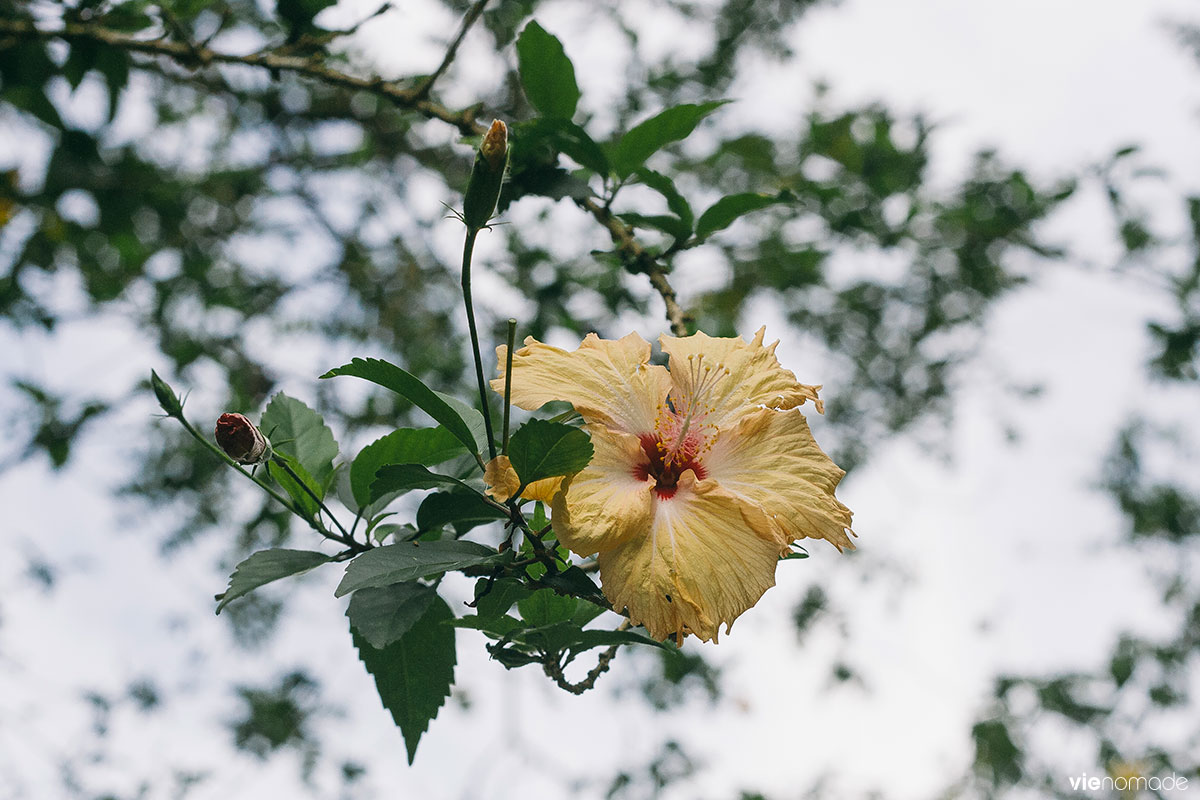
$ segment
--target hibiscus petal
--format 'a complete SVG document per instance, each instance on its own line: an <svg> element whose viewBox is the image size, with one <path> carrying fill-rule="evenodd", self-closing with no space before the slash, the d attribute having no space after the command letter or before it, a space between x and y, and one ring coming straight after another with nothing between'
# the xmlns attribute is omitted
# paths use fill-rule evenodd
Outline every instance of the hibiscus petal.
<svg viewBox="0 0 1200 800"><path fill-rule="evenodd" d="M629 434L609 429L597 424L586 426L592 438L594 456L586 468L565 481L553 500L552 517L556 534L561 542L578 555L585 556L616 547L633 536L648 530L652 519L654 482L636 474L635 466L645 458L637 438Z"/></svg>
<svg viewBox="0 0 1200 800"><path fill-rule="evenodd" d="M616 549L601 551L598 558L604 592L616 610L626 609L632 623L644 625L651 636L660 639L673 635L679 639L691 632L703 641L716 640L722 623L730 626L741 613L750 608L775 581L775 571L782 543L771 536L769 522L756 506L745 504L710 480L698 481L689 469L681 478L678 489L670 500L656 500L653 524L641 536L633 537Z"/></svg>
<svg viewBox="0 0 1200 800"><path fill-rule="evenodd" d="M513 354L512 403L530 411L554 400L570 402L588 422L601 422L609 427L635 434L647 433L653 429L658 406L665 400L671 380L664 367L649 364L651 345L636 333L632 333L618 340L607 340L590 333L575 352L571 352L539 342L531 337ZM504 390L507 347L497 347L499 377L491 382L491 387L501 394Z"/></svg>
<svg viewBox="0 0 1200 800"><path fill-rule="evenodd" d="M855 549L848 535L852 514L835 496L835 488L845 473L833 463L814 441L805 417L798 409L783 411L760 409L746 414L733 426L722 431L705 460L708 477L736 496L760 506L773 520L787 542L800 538L821 538L841 549Z"/></svg>
<svg viewBox="0 0 1200 800"><path fill-rule="evenodd" d="M811 399L818 411L823 413L823 405L818 396L819 387L799 383L792 372L783 368L775 356L776 342L764 347L765 327L759 329L752 341L747 342L739 337L727 338L711 337L701 332L681 338L664 335L660 337L661 348L670 358L669 367L677 398L694 397L699 381L705 380L705 367L722 367L730 373L714 382L711 389L705 391L706 405L712 407L706 421L721 428L747 408L761 405L781 409L793 408Z"/></svg>
<svg viewBox="0 0 1200 800"><path fill-rule="evenodd" d="M500 455L486 464L484 479L486 485L485 494L500 502L506 502L520 486L520 480L507 455ZM524 488L521 496L527 500L535 500L547 503L551 502L563 479L561 475L533 482Z"/></svg>

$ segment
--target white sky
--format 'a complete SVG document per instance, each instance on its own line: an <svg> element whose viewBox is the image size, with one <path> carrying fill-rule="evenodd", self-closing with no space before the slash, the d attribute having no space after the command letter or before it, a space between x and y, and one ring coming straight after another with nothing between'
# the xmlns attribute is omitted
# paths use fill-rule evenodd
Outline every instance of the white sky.
<svg viewBox="0 0 1200 800"><path fill-rule="evenodd" d="M742 788L788 799L825 774L830 797L849 797L875 786L889 798L925 798L962 772L970 757L967 733L997 670L1094 665L1121 629L1164 630L1142 562L1117 549L1121 519L1091 488L1116 427L1135 409L1183 419L1184 399L1152 391L1143 374L1142 321L1159 307L1153 295L1076 267L1055 267L1047 279L1004 302L991 321L984 357L962 377L960 410L949 436L950 467L907 440L886 447L839 492L856 514L860 552L841 558L829 547L780 568L780 583L711 653L726 669L728 703L715 711L700 703L655 716L632 695L616 699L605 690L570 698L530 670L507 673L484 655L481 636L459 633L459 677L473 710L447 706L422 741L415 767L405 767L401 742L348 643L340 603L331 601L335 567L310 576L277 638L260 654L230 651L225 626L207 613L219 582L210 568L221 548L211 540L167 563L154 553L160 519L123 517L104 494L126 444L92 433L77 467L56 476L38 461L0 476L0 506L10 510L0 540L0 585L13 587L0 601L0 799L56 784L57 767L45 755L89 738L77 694L88 687L115 692L140 674L162 682L170 703L160 714L115 725L114 789L172 763L217 767L221 774L195 792L199 798L277 797L295 791L295 764L260 765L228 754L224 729L211 727L236 713L224 681L264 683L295 662L313 663L330 695L354 709L349 717L323 723L329 750L370 762L377 797L557 798L566 779L644 766L668 734L682 740L704 770L667 797L730 799ZM1196 2L852 0L810 13L793 38L800 59L785 68L769 66L736 88L738 113L771 130L792 124L806 109L814 79L829 79L831 107L880 99L899 112L923 110L939 123L934 174L952 183L977 148L990 145L1044 177L1072 171L1130 141L1146 144L1146 161L1167 167L1171 181L1144 196L1166 228L1179 230L1180 214L1168 200L1200 185L1199 73L1160 26L1164 20L1200 18ZM157 364L146 342L112 319L70 326L53 337L0 331L6 373L116 390ZM600 114L613 77L600 35L586 36L569 4L551 4L538 19L562 38L585 87L585 104ZM788 615L814 575L829 574L852 636L847 646L827 630L796 647ZM1112 255L1102 206L1087 193L1057 216L1053 232L1099 262ZM33 552L65 568L56 591L43 595L18 577ZM996 374L1049 386L1041 399L1019 403L996 393ZM828 667L841 656L862 672L868 691L829 685ZM661 25L650 47L687 49L687 37ZM401 70L424 51L392 48L377 57ZM806 380L804 355L784 336L780 356ZM1063 775L1100 772L1084 755L1063 758ZM602 684L628 684L630 659L622 655ZM784 335L771 309L745 325ZM365 31L383 48L396 17ZM154 409L140 400L123 415L136 424ZM1003 425L1012 423L1024 434L1016 447L1003 443ZM675 279L684 294L704 277L678 272ZM476 68L468 38L465 69L486 75L486 59ZM466 769L456 765L464 746L473 755ZM164 637L164 622L174 619L183 627ZM646 335L666 326L646 319Z"/></svg>

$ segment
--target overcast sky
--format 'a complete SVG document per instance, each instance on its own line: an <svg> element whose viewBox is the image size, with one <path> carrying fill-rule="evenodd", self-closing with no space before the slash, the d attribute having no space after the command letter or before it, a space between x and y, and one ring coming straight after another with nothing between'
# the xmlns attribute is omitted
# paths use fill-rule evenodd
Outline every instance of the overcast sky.
<svg viewBox="0 0 1200 800"><path fill-rule="evenodd" d="M262 683L293 663L312 664L331 695L353 713L323 721L328 749L369 762L379 797L557 798L564 780L645 766L666 735L682 740L704 771L669 797L733 798L743 788L787 799L826 773L832 797L880 787L888 798L924 798L962 771L970 758L968 732L998 669L1049 669L1096 664L1121 629L1164 630L1143 564L1117 548L1122 520L1092 486L1116 428L1136 409L1193 426L1179 397L1152 391L1143 374L1142 323L1160 301L1135 284L1117 284L1078 265L1058 268L996 309L983 355L961 378L959 413L947 437L952 466L907 439L884 448L838 492L854 511L860 551L850 557L816 546L811 559L782 565L779 584L709 653L726 668L728 702L715 711L700 703L655 716L633 695L616 699L605 689L575 699L530 670L507 672L486 659L480 635L459 633L459 676L472 710L450 703L422 741L416 766L405 767L401 742L348 643L341 604L330 599L339 571L319 570L297 594L280 633L263 653L230 652L225 625L208 614L219 544L211 540L166 563L154 551L156 520L114 505L106 495L129 444L95 432L69 472L54 475L39 459L0 475L0 506L9 510L0 539L0 621L0 800L57 784L57 765L46 755L89 740L89 718L75 698L86 688L116 692L139 675L152 676L180 698L157 714L113 726L115 787L174 763L220 768L219 776L196 792L200 798L282 797L296 788L296 766L284 757L264 766L229 754L224 730L213 725L236 713L225 682ZM850 0L811 12L791 37L799 58L785 67L766 65L735 87L739 111L770 130L792 125L812 101L812 81L828 79L832 107L880 100L901 112L923 111L938 123L933 174L952 183L978 148L992 147L1044 177L1077 170L1128 142L1144 143L1146 161L1168 168L1170 181L1143 193L1163 228L1181 233L1182 217L1168 199L1200 187L1199 73L1163 27L1166 20L1200 19L1195 1L1015 0L999 4L951 0ZM3 373L114 392L157 365L152 346L129 326L111 316L98 323L71 324L52 336L0 329ZM562 39L585 88L584 105L600 110L614 70L604 69L605 30L583 30L575 4L546 4L537 19ZM851 639L820 631L797 649L788 616L814 575L830 575ZM1102 203L1087 191L1055 219L1052 231L1097 264L1112 257ZM405 19L384 19L364 31L364 45L385 69L418 69L439 50L387 48ZM823 383L774 308L756 308L744 331L766 323L784 362L806 382ZM47 595L21 576L30 557L41 557L62 568L57 589ZM994 391L1004 379L1048 387L1038 400L1020 402ZM861 670L863 684L831 688L827 668L839 658ZM1087 754L1063 751L1063 775L1099 771ZM687 37L662 25L647 47L688 48ZM464 80L488 70L469 39L462 56ZM628 686L632 679L624 655L602 683ZM680 271L674 279L684 297L706 277ZM633 321L648 338L666 328L661 319ZM154 409L144 401L124 414L137 423ZM465 745L475 756L468 769L453 767ZM343 11L350 19L372 4L356 1ZM1023 435L1015 446L1004 442L1008 424ZM314 363L299 373L315 375L329 365Z"/></svg>

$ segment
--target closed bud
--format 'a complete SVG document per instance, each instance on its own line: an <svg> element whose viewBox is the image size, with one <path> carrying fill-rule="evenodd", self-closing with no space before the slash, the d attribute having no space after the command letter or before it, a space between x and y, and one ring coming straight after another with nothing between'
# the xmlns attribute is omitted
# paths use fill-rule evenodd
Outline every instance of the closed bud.
<svg viewBox="0 0 1200 800"><path fill-rule="evenodd" d="M163 410L169 417L182 418L182 402L169 385L158 376L156 372L152 370L151 375L151 382L153 390Z"/></svg>
<svg viewBox="0 0 1200 800"><path fill-rule="evenodd" d="M464 199L463 218L469 230L477 230L485 226L492 216L498 200L508 159L508 135L505 123L495 119L484 137L476 157Z"/></svg>
<svg viewBox="0 0 1200 800"><path fill-rule="evenodd" d="M263 463L271 456L270 444L258 428L244 415L236 413L226 413L221 415L216 424L215 437L220 448L233 460L244 465L253 465Z"/></svg>
<svg viewBox="0 0 1200 800"><path fill-rule="evenodd" d="M482 142L480 151L493 171L502 170L505 166L508 153L508 133L506 125L503 121L497 119L493 121Z"/></svg>

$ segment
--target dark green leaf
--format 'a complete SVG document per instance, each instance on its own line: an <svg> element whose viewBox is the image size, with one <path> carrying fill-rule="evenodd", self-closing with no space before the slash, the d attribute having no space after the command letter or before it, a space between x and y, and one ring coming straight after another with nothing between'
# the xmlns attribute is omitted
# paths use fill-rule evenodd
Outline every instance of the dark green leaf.
<svg viewBox="0 0 1200 800"><path fill-rule="evenodd" d="M669 210L680 220L688 235L692 232L694 224L694 215L689 203L678 191L670 178L647 168L637 170L637 175L644 184L663 195L667 202ZM676 238L687 238L686 236Z"/></svg>
<svg viewBox="0 0 1200 800"><path fill-rule="evenodd" d="M238 565L230 578L228 589L222 594L217 596L219 603L216 609L217 614L231 601L243 596L260 587L276 580L305 572L330 560L330 556L319 552L287 549L273 549L256 552Z"/></svg>
<svg viewBox="0 0 1200 800"><path fill-rule="evenodd" d="M508 578L491 581L485 577L476 582L475 593L475 607L479 616L487 618L500 616L508 613L514 603L530 596L531 592L525 585L516 580Z"/></svg>
<svg viewBox="0 0 1200 800"><path fill-rule="evenodd" d="M314 518L319 510L319 506L313 495L323 498L324 493L323 488L294 457L283 453L276 453L274 458L285 462L291 471L291 475L277 463L270 462L266 463L266 471L287 493L307 518Z"/></svg>
<svg viewBox="0 0 1200 800"><path fill-rule="evenodd" d="M593 456L593 447L586 432L579 428L540 420L531 420L519 428L511 437L509 447L509 458L521 481L527 485L541 479L570 474L583 469Z"/></svg>
<svg viewBox="0 0 1200 800"><path fill-rule="evenodd" d="M370 496L372 501L392 493L400 493L417 489L427 489L447 486L474 491L459 479L434 473L419 464L393 464L380 468L376 473L376 479L370 483Z"/></svg>
<svg viewBox="0 0 1200 800"><path fill-rule="evenodd" d="M548 118L542 117L521 124L514 132L514 158L527 159L526 153L530 151L536 152L537 146L542 143L568 156L581 165L601 175L607 175L610 169L607 157L601 147L579 126L566 119Z"/></svg>
<svg viewBox="0 0 1200 800"><path fill-rule="evenodd" d="M449 695L453 685L456 660L454 628L449 623L455 619L448 605L439 597L434 600L428 609L401 638L382 649L377 649L351 627L352 638L364 665L374 679L383 706L389 711L404 737L409 763L413 761L420 738Z"/></svg>
<svg viewBox="0 0 1200 800"><path fill-rule="evenodd" d="M519 36L516 45L521 79L526 95L534 107L545 116L569 119L574 115L580 95L573 66L558 39L544 30L534 21L530 21Z"/></svg>
<svg viewBox="0 0 1200 800"><path fill-rule="evenodd" d="M636 228L646 228L664 232L678 240L686 240L691 234L691 227L680 218L670 215L645 215L629 212L618 214L625 222Z"/></svg>
<svg viewBox="0 0 1200 800"><path fill-rule="evenodd" d="M600 590L587 574L577 566L572 566L563 571L543 577L542 582L562 593L589 599L593 602L604 602L604 598Z"/></svg>
<svg viewBox="0 0 1200 800"><path fill-rule="evenodd" d="M355 630L376 649L382 649L401 638L425 613L436 596L436 592L430 587L414 582L402 582L383 587L365 588L353 593L346 614Z"/></svg>
<svg viewBox="0 0 1200 800"><path fill-rule="evenodd" d="M701 104L686 104L672 107L640 123L624 135L615 145L610 154L610 160L618 177L625 178L644 164L647 159L666 144L684 139L689 136L702 119L728 101L715 101Z"/></svg>
<svg viewBox="0 0 1200 800"><path fill-rule="evenodd" d="M490 548L470 541L450 540L425 542L402 542L370 550L358 556L349 563L345 574L335 593L338 597L363 588L379 587L439 574L450 570L495 563L512 556L508 553L498 553Z"/></svg>
<svg viewBox="0 0 1200 800"><path fill-rule="evenodd" d="M793 201L795 197L786 190L776 195L770 195L755 193L744 193L725 196L708 208L700 217L696 227L696 237L704 238L727 227L740 217L751 212L781 203Z"/></svg>
<svg viewBox="0 0 1200 800"><path fill-rule="evenodd" d="M539 589L517 603L518 610L522 619L527 623L533 626L543 626L569 620L577 610L577 601L573 598L559 595L550 589Z"/></svg>
<svg viewBox="0 0 1200 800"><path fill-rule="evenodd" d="M354 500L362 507L371 502L370 485L374 480L378 469L388 464L422 464L428 466L439 464L463 452L462 443L445 428L440 426L436 428L418 429L399 429L377 440L363 449L355 459L349 471Z"/></svg>
<svg viewBox="0 0 1200 800"><path fill-rule="evenodd" d="M523 627L523 623L512 616L504 615L493 617L485 617L481 615L469 615L454 620L452 624L455 627L478 630L495 638L506 636Z"/></svg>
<svg viewBox="0 0 1200 800"><path fill-rule="evenodd" d="M476 436L471 425L464 416L463 409L468 407L463 404L452 405L447 398L431 389L416 377L399 367L378 359L366 359L354 358L351 363L331 370L320 377L324 379L342 375L358 377L375 383L399 394L424 411L449 431L473 453L479 453Z"/></svg>
<svg viewBox="0 0 1200 800"><path fill-rule="evenodd" d="M272 399L263 413L260 428L269 439L275 451L293 457L315 482L317 486L324 487L333 472L333 460L338 454L338 446L331 431L320 415L302 402L279 392ZM322 487L317 496L324 496Z"/></svg>
<svg viewBox="0 0 1200 800"><path fill-rule="evenodd" d="M486 502L483 497L473 491L435 492L424 499L418 509L416 517L417 529L423 533L452 524L456 533L461 535L479 525L506 518L505 512Z"/></svg>

